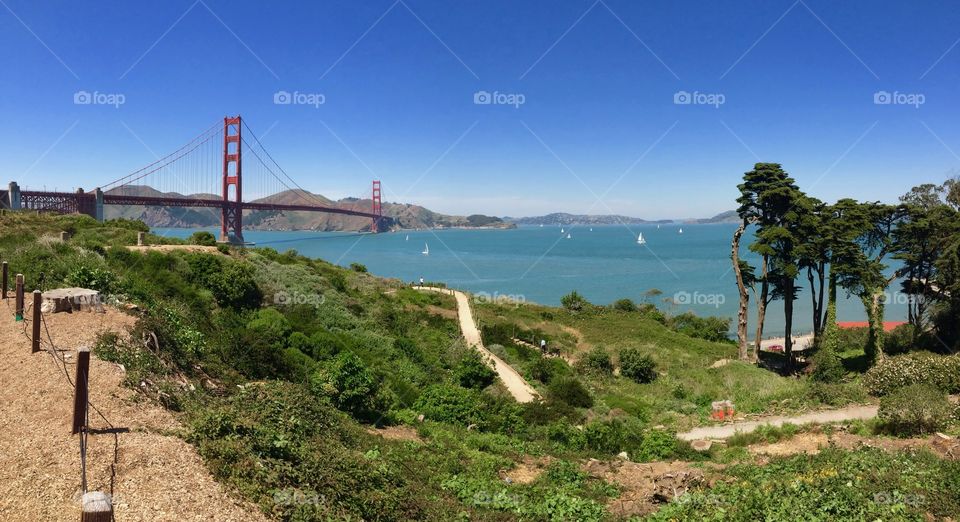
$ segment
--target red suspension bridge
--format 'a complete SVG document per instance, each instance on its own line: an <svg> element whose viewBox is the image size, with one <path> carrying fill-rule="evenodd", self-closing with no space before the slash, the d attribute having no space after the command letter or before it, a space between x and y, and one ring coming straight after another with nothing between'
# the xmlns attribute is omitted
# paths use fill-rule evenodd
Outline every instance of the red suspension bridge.
<svg viewBox="0 0 960 522"><path fill-rule="evenodd" d="M338 206L306 191L281 168L239 115L225 118L180 148L148 165L91 191L66 192L21 190L17 182L11 182L5 197L0 197L4 206L13 210L24 209L62 213L83 213L103 221L103 205L122 205L209 208L220 209L220 241L243 242L243 211L299 211L322 212L370 218L370 232L385 231L392 223L392 219L382 215L380 180L373 180L369 212L358 203L349 207ZM253 200L245 201L244 194L254 194ZM281 198L277 195L287 192L288 196ZM180 192L194 196L181 197Z"/></svg>

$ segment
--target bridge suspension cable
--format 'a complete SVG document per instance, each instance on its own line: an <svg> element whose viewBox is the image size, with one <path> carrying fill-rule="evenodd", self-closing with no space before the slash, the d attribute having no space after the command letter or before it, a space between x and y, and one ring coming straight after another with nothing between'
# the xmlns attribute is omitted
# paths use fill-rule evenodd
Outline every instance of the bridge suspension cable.
<svg viewBox="0 0 960 522"><path fill-rule="evenodd" d="M205 131L175 151L131 173L110 182L100 187L101 189L105 191L122 186L131 184L144 178L149 175L158 171L189 154L202 145L209 142L214 138L222 135L222 122L217 122Z"/></svg>

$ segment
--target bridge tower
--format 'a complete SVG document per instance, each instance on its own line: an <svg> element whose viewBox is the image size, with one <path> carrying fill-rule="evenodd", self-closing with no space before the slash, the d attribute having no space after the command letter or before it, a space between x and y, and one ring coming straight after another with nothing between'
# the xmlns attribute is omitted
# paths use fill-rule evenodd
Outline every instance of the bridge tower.
<svg viewBox="0 0 960 522"><path fill-rule="evenodd" d="M224 117L223 168L221 222L220 242L231 242L231 232L233 233L233 241L243 243L242 228L242 179L241 136L241 115L234 117ZM230 186L234 188L233 198L230 197Z"/></svg>
<svg viewBox="0 0 960 522"><path fill-rule="evenodd" d="M381 188L381 182L378 180L373 180L372 189L372 212L376 217L373 218L373 222L370 230L375 233L379 232L379 229L381 225L382 217Z"/></svg>

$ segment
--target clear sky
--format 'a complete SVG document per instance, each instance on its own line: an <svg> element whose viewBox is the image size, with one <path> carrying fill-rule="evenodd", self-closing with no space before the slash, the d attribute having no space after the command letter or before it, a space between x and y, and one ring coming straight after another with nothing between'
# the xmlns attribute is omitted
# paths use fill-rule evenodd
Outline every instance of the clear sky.
<svg viewBox="0 0 960 522"><path fill-rule="evenodd" d="M807 192L829 201L845 196L891 201L915 184L941 181L960 169L960 4L949 1L906 2L803 0L732 1L520 0L473 2L418 0L274 2L171 0L160 2L0 0L0 163L6 178L34 187L89 188L126 174L173 150L224 116L240 113L287 172L305 188L328 196L367 195L372 177L383 179L385 200L417 202L437 211L522 216L558 211L624 214L647 218L702 217L733 208L738 179L756 161L781 162ZM121 106L74 103L78 91L123 96ZM320 105L274 103L277 92L301 93L297 101L324 101Z"/></svg>

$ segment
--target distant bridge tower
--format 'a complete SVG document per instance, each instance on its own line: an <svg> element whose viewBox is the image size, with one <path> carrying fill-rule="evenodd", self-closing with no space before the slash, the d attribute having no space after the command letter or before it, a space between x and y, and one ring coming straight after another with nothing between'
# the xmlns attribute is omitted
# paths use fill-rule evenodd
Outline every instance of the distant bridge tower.
<svg viewBox="0 0 960 522"><path fill-rule="evenodd" d="M230 232L232 232L234 241L243 243L242 226L242 193L241 122L241 118L238 114L236 117L224 117L224 124L223 173L222 192L221 227L220 242L231 242ZM233 198L230 197L230 186L234 188Z"/></svg>
<svg viewBox="0 0 960 522"><path fill-rule="evenodd" d="M375 179L372 184L372 212L375 216L371 228L371 232L378 233L382 223L381 181Z"/></svg>

